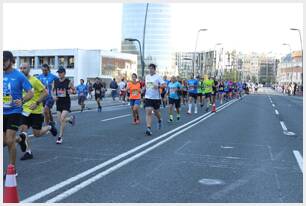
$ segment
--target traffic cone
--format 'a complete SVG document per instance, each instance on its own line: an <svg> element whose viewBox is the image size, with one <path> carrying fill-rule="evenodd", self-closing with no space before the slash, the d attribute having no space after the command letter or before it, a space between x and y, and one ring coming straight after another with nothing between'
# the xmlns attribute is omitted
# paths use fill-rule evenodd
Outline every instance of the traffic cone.
<svg viewBox="0 0 306 206"><path fill-rule="evenodd" d="M19 198L18 194L17 187L16 175L14 166L15 165L9 164L7 169L5 181L4 194L4 203L19 203Z"/></svg>
<svg viewBox="0 0 306 206"><path fill-rule="evenodd" d="M216 107L215 103L213 103L212 108L212 112L216 112Z"/></svg>

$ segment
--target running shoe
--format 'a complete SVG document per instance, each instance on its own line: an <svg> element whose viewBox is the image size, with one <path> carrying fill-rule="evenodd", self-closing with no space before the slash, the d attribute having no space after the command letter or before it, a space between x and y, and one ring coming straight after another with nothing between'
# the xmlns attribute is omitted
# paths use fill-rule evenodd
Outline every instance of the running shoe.
<svg viewBox="0 0 306 206"><path fill-rule="evenodd" d="M63 139L61 138L63 137L58 137L57 142L56 140L56 144L62 144Z"/></svg>
<svg viewBox="0 0 306 206"><path fill-rule="evenodd" d="M177 116L177 120L180 120L180 114L177 114L176 118Z"/></svg>
<svg viewBox="0 0 306 206"><path fill-rule="evenodd" d="M27 133L23 132L19 134L20 139L21 137L21 142L20 140L19 144L22 152L25 152L28 146L27 144L27 140L28 136Z"/></svg>
<svg viewBox="0 0 306 206"><path fill-rule="evenodd" d="M74 114L73 116L72 114L71 119L69 122L72 126L74 126L76 122L76 118Z"/></svg>
<svg viewBox="0 0 306 206"><path fill-rule="evenodd" d="M158 122L158 128L159 130L162 129L162 121Z"/></svg>
<svg viewBox="0 0 306 206"><path fill-rule="evenodd" d="M168 120L169 124L171 122L173 122L173 117L174 116L170 115Z"/></svg>
<svg viewBox="0 0 306 206"><path fill-rule="evenodd" d="M152 134L152 132L150 128L147 128L146 132L144 133L148 136L151 136Z"/></svg>
<svg viewBox="0 0 306 206"><path fill-rule="evenodd" d="M136 124L140 124L140 120L138 118L136 121Z"/></svg>
<svg viewBox="0 0 306 206"><path fill-rule="evenodd" d="M192 114L191 111L187 111L187 114L191 115Z"/></svg>
<svg viewBox="0 0 306 206"><path fill-rule="evenodd" d="M135 125L137 124L135 119L134 121L133 119L132 124Z"/></svg>
<svg viewBox="0 0 306 206"><path fill-rule="evenodd" d="M55 126L55 123L54 122L50 122L49 124L51 127L50 131L53 136L56 136L57 134L57 130Z"/></svg>
<svg viewBox="0 0 306 206"><path fill-rule="evenodd" d="M197 114L198 112L196 109L194 113Z"/></svg>
<svg viewBox="0 0 306 206"><path fill-rule="evenodd" d="M23 161L26 160L33 159L33 154L28 152L27 152L19 159Z"/></svg>

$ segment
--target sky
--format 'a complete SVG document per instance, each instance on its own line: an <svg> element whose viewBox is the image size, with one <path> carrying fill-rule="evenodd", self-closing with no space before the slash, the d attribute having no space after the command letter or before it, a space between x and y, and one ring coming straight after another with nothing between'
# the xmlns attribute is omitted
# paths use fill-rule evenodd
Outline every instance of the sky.
<svg viewBox="0 0 306 206"><path fill-rule="evenodd" d="M172 42L174 51L194 51L197 30L205 27L209 31L200 32L197 50L204 50L213 49L217 43L223 43L217 48L234 49L244 52L258 52L289 53L289 47L281 44L286 43L290 44L292 50L300 50L300 44L298 32L288 30L292 27L303 29L303 3L171 3L172 9ZM3 23L4 49L18 50L23 49L48 49L67 48L100 49L108 50L113 49L120 49L121 37L122 3L4 3Z"/></svg>

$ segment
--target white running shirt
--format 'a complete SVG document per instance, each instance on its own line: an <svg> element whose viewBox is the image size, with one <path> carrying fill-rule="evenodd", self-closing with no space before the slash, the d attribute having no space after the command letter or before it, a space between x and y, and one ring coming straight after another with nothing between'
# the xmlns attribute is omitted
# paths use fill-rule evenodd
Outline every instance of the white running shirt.
<svg viewBox="0 0 306 206"><path fill-rule="evenodd" d="M146 76L145 81L146 89L145 98L150 99L161 99L159 89L160 88L154 89L154 85L159 86L160 86L165 83L163 79L158 75L157 74L151 75L150 74Z"/></svg>

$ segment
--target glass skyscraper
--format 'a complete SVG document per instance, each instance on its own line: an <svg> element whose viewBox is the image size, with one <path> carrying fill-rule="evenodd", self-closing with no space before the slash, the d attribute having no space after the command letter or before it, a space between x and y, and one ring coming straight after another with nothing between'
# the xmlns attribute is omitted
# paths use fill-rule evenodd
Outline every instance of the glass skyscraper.
<svg viewBox="0 0 306 206"><path fill-rule="evenodd" d="M144 60L146 65L145 70L145 75L147 70L147 65L151 63L156 63L159 74L170 74L173 66L173 57L171 41L171 6L168 4L161 4L149 3L147 15L145 38ZM122 28L122 41L121 48L122 52L129 53L139 54L139 47L137 42L132 42L124 41L125 38L133 38L138 39L141 43L141 47L143 40L143 33L145 16L146 8L147 3L126 3L123 5ZM138 74L141 75L141 62L139 57L138 60Z"/></svg>

